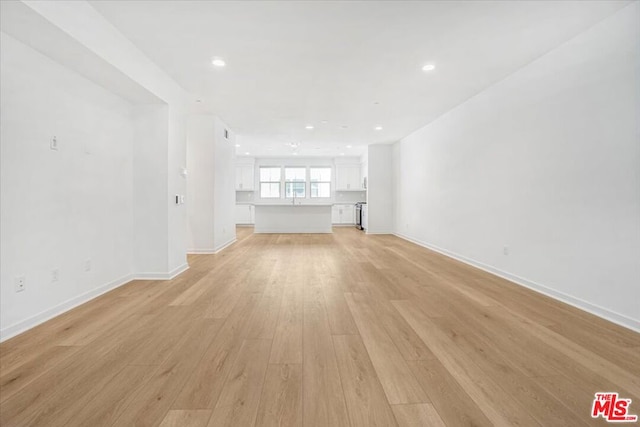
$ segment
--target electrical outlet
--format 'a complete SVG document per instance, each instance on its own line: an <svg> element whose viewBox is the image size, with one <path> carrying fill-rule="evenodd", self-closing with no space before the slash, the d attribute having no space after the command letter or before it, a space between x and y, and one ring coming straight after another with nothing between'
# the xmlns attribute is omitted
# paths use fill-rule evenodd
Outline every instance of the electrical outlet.
<svg viewBox="0 0 640 427"><path fill-rule="evenodd" d="M84 271L87 272L91 270L92 266L92 264L91 259L87 259L84 263Z"/></svg>
<svg viewBox="0 0 640 427"><path fill-rule="evenodd" d="M53 269L51 273L51 282L57 282L59 279L59 271L56 267L56 269Z"/></svg>
<svg viewBox="0 0 640 427"><path fill-rule="evenodd" d="M504 246L503 249L503 253L505 256L509 255L509 248L508 246Z"/></svg>
<svg viewBox="0 0 640 427"><path fill-rule="evenodd" d="M26 280L25 276L17 276L14 281L15 287L15 291L17 292L21 292L25 290L26 286Z"/></svg>
<svg viewBox="0 0 640 427"><path fill-rule="evenodd" d="M50 149L53 150L58 150L58 142L56 136L53 136L50 141Z"/></svg>

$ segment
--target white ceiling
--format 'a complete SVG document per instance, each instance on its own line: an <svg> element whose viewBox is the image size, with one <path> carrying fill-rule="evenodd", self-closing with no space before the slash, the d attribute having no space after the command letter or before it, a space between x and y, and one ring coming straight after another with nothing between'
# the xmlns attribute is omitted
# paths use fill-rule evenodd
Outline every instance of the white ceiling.
<svg viewBox="0 0 640 427"><path fill-rule="evenodd" d="M300 142L299 155L335 156L360 154L367 144L395 142L624 6L629 1L445 1L413 2L354 1L261 2L239 1L99 1L90 3L194 97L194 108L216 112L239 136L238 155L248 152L256 156L291 155L292 149L286 143ZM218 69L210 63L213 57L223 57L228 66ZM420 69L426 63L434 63L437 69L427 74ZM306 130L308 123L316 128ZM374 131L379 124L384 130Z"/></svg>

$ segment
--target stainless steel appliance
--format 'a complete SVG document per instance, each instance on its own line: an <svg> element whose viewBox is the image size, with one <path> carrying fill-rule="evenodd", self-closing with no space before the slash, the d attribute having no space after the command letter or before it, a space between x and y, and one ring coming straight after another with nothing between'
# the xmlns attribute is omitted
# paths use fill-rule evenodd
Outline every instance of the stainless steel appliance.
<svg viewBox="0 0 640 427"><path fill-rule="evenodd" d="M365 203L367 202L359 202L355 204L356 229L357 228L361 230L364 230L363 225L362 206L367 204Z"/></svg>

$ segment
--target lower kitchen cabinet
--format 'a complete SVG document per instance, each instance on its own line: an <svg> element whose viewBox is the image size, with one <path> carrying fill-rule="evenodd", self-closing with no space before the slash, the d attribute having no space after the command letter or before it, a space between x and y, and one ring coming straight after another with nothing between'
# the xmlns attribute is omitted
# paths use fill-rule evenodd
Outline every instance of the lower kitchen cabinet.
<svg viewBox="0 0 640 427"><path fill-rule="evenodd" d="M236 204L235 215L235 223L238 225L250 225L254 224L255 220L254 206L250 204Z"/></svg>
<svg viewBox="0 0 640 427"><path fill-rule="evenodd" d="M355 205L351 204L338 204L332 206L332 224L355 224Z"/></svg>

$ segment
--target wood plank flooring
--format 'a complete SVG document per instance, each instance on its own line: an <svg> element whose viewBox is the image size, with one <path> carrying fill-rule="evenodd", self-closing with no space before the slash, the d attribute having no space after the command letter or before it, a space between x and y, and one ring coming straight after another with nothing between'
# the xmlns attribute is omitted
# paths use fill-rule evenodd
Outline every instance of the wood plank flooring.
<svg viewBox="0 0 640 427"><path fill-rule="evenodd" d="M459 262L391 236L368 236L352 228L336 228L333 235L254 235L250 228L238 228L238 242L219 254L189 256L190 269L171 281L134 281L58 317L0 345L0 426L13 426L355 426L556 426L607 425L603 419L592 420L590 413L594 392L615 391L632 400L631 413L640 414L640 335Z"/></svg>

